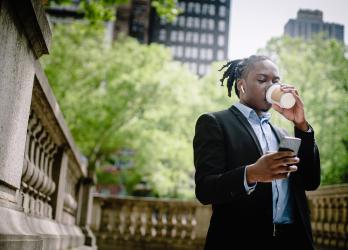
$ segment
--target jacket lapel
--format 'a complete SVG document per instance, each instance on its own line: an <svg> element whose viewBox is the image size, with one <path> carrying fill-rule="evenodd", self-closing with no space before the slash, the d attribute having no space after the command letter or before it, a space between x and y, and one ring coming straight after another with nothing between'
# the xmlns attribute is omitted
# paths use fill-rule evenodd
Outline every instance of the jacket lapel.
<svg viewBox="0 0 348 250"><path fill-rule="evenodd" d="M278 142L279 143L281 138L285 136L284 135L270 123L269 124L274 134L275 135Z"/></svg>
<svg viewBox="0 0 348 250"><path fill-rule="evenodd" d="M261 156L262 154L263 156L263 152L261 146L257 137L253 129L248 121L245 117L236 107L233 106L228 109L237 117L237 118L248 132L251 137L253 140Z"/></svg>

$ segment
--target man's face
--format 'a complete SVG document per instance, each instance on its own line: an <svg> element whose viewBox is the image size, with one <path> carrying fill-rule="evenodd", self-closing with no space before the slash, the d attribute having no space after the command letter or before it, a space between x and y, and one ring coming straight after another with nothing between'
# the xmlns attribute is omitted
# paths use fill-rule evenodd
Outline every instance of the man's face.
<svg viewBox="0 0 348 250"><path fill-rule="evenodd" d="M245 93L240 95L240 100L247 105L257 111L267 111L271 108L271 104L268 103L265 96L267 88L272 84L280 81L279 73L276 65L272 61L268 60L264 60L253 63L250 67L246 77L243 82Z"/></svg>

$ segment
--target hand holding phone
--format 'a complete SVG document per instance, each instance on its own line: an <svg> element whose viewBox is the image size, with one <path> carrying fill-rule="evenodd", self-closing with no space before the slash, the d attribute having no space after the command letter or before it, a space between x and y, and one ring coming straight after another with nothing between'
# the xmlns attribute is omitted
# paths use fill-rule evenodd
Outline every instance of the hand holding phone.
<svg viewBox="0 0 348 250"><path fill-rule="evenodd" d="M284 137L280 139L279 147L278 151L288 151L288 150L292 151L297 155L299 148L301 144L301 139L299 138L287 136Z"/></svg>

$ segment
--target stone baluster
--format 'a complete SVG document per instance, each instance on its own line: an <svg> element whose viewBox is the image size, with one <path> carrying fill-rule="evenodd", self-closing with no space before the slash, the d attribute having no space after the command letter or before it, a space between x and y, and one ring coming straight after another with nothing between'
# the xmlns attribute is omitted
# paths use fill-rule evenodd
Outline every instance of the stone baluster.
<svg viewBox="0 0 348 250"><path fill-rule="evenodd" d="M189 222L190 228L190 232L189 236L191 240L195 240L196 239L196 235L195 228L197 225L197 220L195 216L196 212L196 206L192 206L190 210L190 218Z"/></svg>
<svg viewBox="0 0 348 250"><path fill-rule="evenodd" d="M152 239L156 237L157 237L158 233L158 223L159 225L158 216L158 207L154 205L150 208L151 214L151 237Z"/></svg>
<svg viewBox="0 0 348 250"><path fill-rule="evenodd" d="M152 210L149 204L150 203L144 203L143 212L141 219L142 235L145 241L150 241L151 233L151 222Z"/></svg>
<svg viewBox="0 0 348 250"><path fill-rule="evenodd" d="M178 225L177 210L176 206L172 207L170 207L170 209L168 213L168 236L173 239L176 239L178 235L177 228Z"/></svg>
<svg viewBox="0 0 348 250"><path fill-rule="evenodd" d="M338 241L338 245L341 249L345 244L345 240L348 244L348 239L346 240L346 236L348 233L347 213L347 203L348 197L342 195L339 200L339 212L338 210L339 215L337 219L338 219L338 225L337 229L339 237Z"/></svg>
<svg viewBox="0 0 348 250"><path fill-rule="evenodd" d="M122 207L122 217L123 231L122 235L124 240L127 240L131 238L131 233L130 229L131 223L131 205L126 202L125 202Z"/></svg>
<svg viewBox="0 0 348 250"><path fill-rule="evenodd" d="M170 203L169 205L168 202L160 202L158 208L158 231L160 239L163 239L169 236L170 236L169 222L169 218L171 211Z"/></svg>

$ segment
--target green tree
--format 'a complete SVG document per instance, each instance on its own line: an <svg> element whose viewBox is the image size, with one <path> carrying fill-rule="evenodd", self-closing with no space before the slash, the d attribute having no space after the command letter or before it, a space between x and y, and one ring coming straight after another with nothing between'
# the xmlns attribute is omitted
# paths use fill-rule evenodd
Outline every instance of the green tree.
<svg viewBox="0 0 348 250"><path fill-rule="evenodd" d="M141 45L136 40L129 38L121 38L110 46L104 43L103 29L93 29L89 26L81 23L77 23L68 26L59 25L54 28L52 53L44 58L43 63L47 77L59 102L63 113L78 146L89 160L90 167L97 168L111 162L116 152L125 148L131 148L134 152L134 169L125 170L127 174L122 176L106 177L102 172L98 170L103 181L115 183L124 181L130 193L136 183L145 178L152 186L154 195L172 197L193 197L193 175L192 140L195 120L201 110L203 87L197 76L189 72L187 68L172 60L169 49L157 44L147 45Z"/></svg>
<svg viewBox="0 0 348 250"><path fill-rule="evenodd" d="M125 4L129 2L129 0L81 0L79 4L80 12L84 13L87 19L93 23L97 22L101 20L105 21L114 19L115 8L122 4ZM177 0L153 0L150 5L155 8L156 12L162 17L170 21L174 21L177 15L181 13L181 10L177 6ZM71 5L72 0L47 0L49 6L60 5Z"/></svg>
<svg viewBox="0 0 348 250"><path fill-rule="evenodd" d="M323 184L342 183L348 181L348 150L347 146L348 134L348 100L347 96L348 82L348 61L346 57L347 49L343 44L334 40L327 40L322 38L322 36L318 36L308 42L298 38L283 37L271 39L265 48L259 51L259 53L266 54L273 58L279 66L284 82L295 85L299 90L305 104L306 112L308 121L312 124L315 130L317 141L321 155L321 161L323 169ZM277 123L287 127L291 130L291 124L275 114L274 117Z"/></svg>

